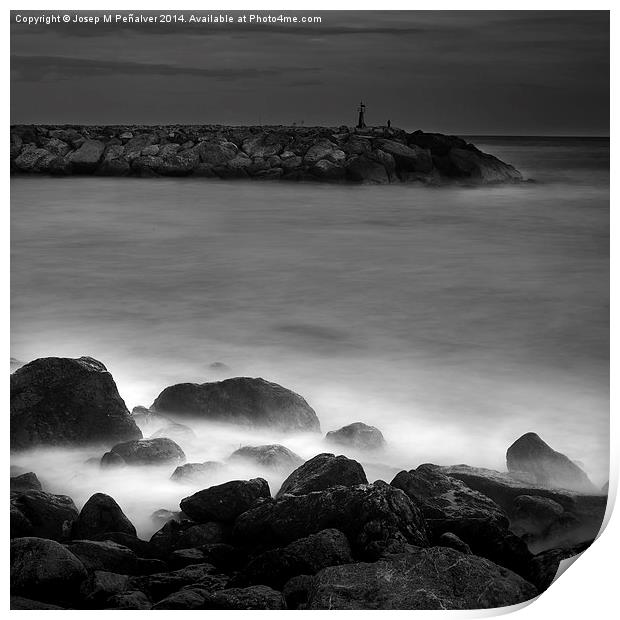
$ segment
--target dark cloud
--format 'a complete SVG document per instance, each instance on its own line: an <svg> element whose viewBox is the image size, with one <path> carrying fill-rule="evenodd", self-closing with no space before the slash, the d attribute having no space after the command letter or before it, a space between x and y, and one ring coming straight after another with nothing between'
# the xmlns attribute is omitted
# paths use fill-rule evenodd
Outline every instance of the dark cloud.
<svg viewBox="0 0 620 620"><path fill-rule="evenodd" d="M458 133L561 134L608 134L609 125L609 12L543 11L308 11L283 14L321 16L321 24L146 24L128 23L87 25L81 24L19 25L12 13L12 83L11 96L12 122L66 122L117 123L204 122L241 123L277 123L300 122L337 125L355 121L355 107L360 98L366 99L368 121L382 124L389 117L397 126Z"/></svg>

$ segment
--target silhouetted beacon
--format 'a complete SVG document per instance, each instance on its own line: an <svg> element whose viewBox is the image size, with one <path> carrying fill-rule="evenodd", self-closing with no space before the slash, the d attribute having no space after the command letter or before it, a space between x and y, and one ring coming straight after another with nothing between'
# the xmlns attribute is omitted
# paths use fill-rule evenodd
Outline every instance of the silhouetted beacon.
<svg viewBox="0 0 620 620"><path fill-rule="evenodd" d="M362 102L360 102L358 110L359 113L358 122L357 128L365 128L366 126L364 117L366 105Z"/></svg>

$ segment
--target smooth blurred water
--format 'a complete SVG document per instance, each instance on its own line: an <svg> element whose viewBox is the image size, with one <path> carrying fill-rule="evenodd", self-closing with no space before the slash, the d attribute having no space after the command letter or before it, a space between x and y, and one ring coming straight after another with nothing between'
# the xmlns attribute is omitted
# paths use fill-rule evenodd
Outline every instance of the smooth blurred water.
<svg viewBox="0 0 620 620"><path fill-rule="evenodd" d="M555 448L583 462L595 482L602 484L608 478L609 393L609 140L480 138L475 143L518 167L537 183L474 189L401 186L369 187L182 179L16 178L12 180L12 356L25 361L42 356L93 356L108 365L128 406L149 405L163 388L175 382L216 380L228 376L209 367L216 360L231 367L230 375L263 376L301 393L318 412L324 432L357 419L381 427L391 447L383 459L392 466L411 468L422 462L457 463L503 468L506 447L524 432L535 430ZM205 441L202 457L220 450ZM305 446L309 456L320 447L311 442ZM241 434L226 449L249 439Z"/></svg>

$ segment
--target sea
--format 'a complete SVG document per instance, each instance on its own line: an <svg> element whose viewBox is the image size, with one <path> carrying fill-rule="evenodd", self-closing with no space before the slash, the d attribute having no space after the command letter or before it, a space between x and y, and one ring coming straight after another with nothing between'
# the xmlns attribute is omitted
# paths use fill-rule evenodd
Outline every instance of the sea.
<svg viewBox="0 0 620 620"><path fill-rule="evenodd" d="M23 362L46 356L91 356L105 363L128 407L149 406L166 386L181 382L210 382L233 376L263 377L300 393L316 411L324 433L357 420L380 428L388 445L380 455L342 451L362 461L369 479L389 479L395 472L429 462L505 469L505 449L524 432L535 431L555 449L578 461L598 486L609 477L609 139L604 138L470 137L477 146L516 166L530 182L517 185L480 187L355 186L237 180L14 177L11 181L11 356ZM103 472L86 461L101 454L83 449L44 449L13 455L13 464L37 472L49 491L70 495L80 507L94 491L112 494L145 537L157 529L148 516L156 508L178 509L178 500L194 490L171 482L165 467ZM242 445L282 443L304 458L335 449L322 443L322 435L281 435L276 432L194 423L198 439L184 448L190 461L221 460ZM266 473L275 493L282 475ZM256 475L256 471L235 471L240 478Z"/></svg>

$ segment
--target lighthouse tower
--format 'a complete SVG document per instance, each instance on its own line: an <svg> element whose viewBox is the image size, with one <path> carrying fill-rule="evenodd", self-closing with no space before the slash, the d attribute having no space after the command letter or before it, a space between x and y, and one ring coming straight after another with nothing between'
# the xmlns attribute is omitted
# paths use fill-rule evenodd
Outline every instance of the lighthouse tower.
<svg viewBox="0 0 620 620"><path fill-rule="evenodd" d="M358 122L357 127L358 129L362 129L366 127L364 115L365 115L365 111L366 107L364 103L360 102L358 109L359 116L358 117Z"/></svg>

